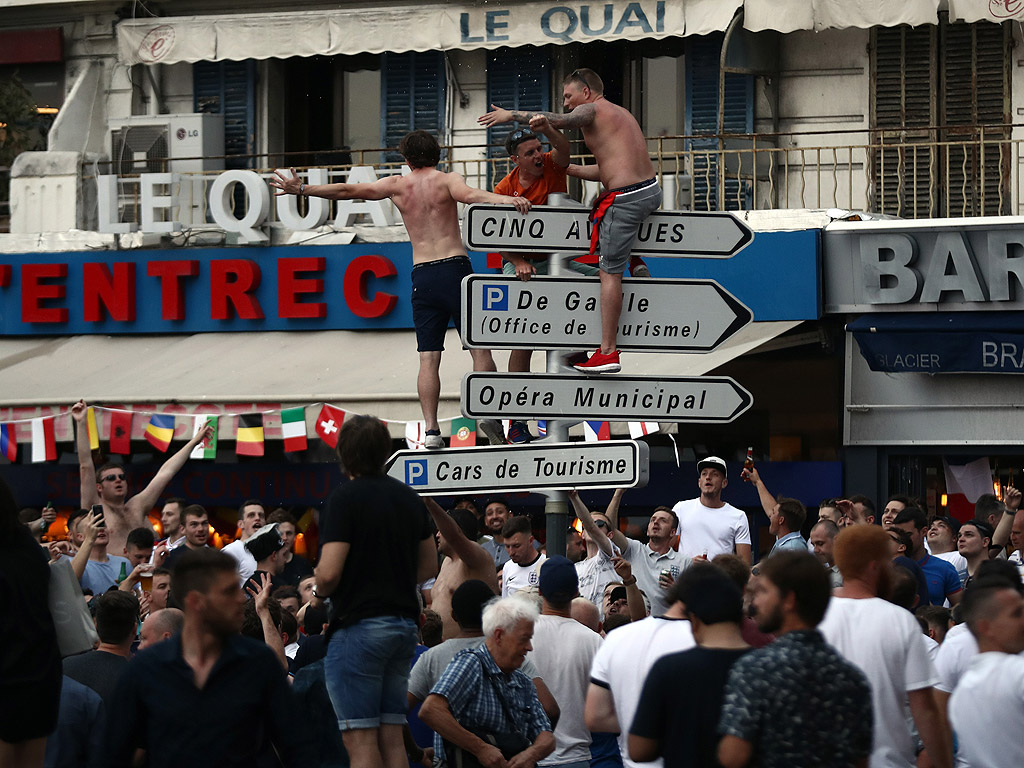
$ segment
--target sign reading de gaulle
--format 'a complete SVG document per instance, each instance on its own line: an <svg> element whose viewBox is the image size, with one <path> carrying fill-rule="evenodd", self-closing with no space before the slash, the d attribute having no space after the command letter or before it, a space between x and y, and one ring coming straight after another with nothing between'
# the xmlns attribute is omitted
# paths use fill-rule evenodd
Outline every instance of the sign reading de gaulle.
<svg viewBox="0 0 1024 768"><path fill-rule="evenodd" d="M464 243L469 250L491 251L498 250L533 252L589 253L591 232L588 208L535 206L525 216L506 206L474 204L467 207L463 230ZM753 240L753 232L731 212L656 211L639 225L631 253L642 256L728 258L739 252Z"/></svg>
<svg viewBox="0 0 1024 768"><path fill-rule="evenodd" d="M693 423L720 423L732 421L752 406L752 395L730 377L647 377L620 375L601 377L582 377L576 374L471 372L463 377L461 401L464 415L473 418L564 418L627 421L667 421Z"/></svg>
<svg viewBox="0 0 1024 768"><path fill-rule="evenodd" d="M388 475L406 484L422 495L446 495L473 494L492 491L523 492L579 488L604 489L646 486L649 475L649 449L646 443L631 440L588 443L541 443L519 446L495 446L449 449L437 451L407 450L395 452L386 465Z"/></svg>
<svg viewBox="0 0 1024 768"><path fill-rule="evenodd" d="M465 346L502 349L589 349L601 342L600 283L597 277L536 277L527 282L505 275L469 275L462 281L462 339ZM618 349L631 352L709 352L754 319L751 311L714 280L681 279L625 278L623 282L623 302L618 331Z"/></svg>

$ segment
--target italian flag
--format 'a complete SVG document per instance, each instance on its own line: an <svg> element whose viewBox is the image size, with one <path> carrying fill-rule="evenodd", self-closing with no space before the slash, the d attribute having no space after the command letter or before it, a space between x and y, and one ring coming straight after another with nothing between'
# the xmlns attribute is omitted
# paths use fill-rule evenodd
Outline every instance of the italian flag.
<svg viewBox="0 0 1024 768"><path fill-rule="evenodd" d="M307 439L304 407L281 410L281 426L285 452L303 451L307 449Z"/></svg>

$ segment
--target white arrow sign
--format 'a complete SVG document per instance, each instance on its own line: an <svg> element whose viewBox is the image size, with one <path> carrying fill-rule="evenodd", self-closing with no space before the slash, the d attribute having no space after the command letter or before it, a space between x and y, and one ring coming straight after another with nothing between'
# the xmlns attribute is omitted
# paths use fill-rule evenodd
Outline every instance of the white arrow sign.
<svg viewBox="0 0 1024 768"><path fill-rule="evenodd" d="M601 343L600 283L597 277L536 277L527 282L505 275L469 275L462 281L462 339L465 346L498 349L589 349ZM629 352L709 352L754 319L750 310L713 280L628 278L623 280L623 302L618 329L618 349Z"/></svg>
<svg viewBox="0 0 1024 768"><path fill-rule="evenodd" d="M485 251L501 250L531 252L590 253L590 225L587 208L566 208L550 206L534 206L527 215L519 214L511 206L474 204L467 207L464 226L464 242L468 250ZM753 232L731 212L656 211L640 224L630 253L640 256L730 258L753 241Z"/></svg>
<svg viewBox="0 0 1024 768"><path fill-rule="evenodd" d="M730 377L666 377L658 378L631 376L583 377L571 374L471 372L463 377L461 402L464 415L473 418L551 419L564 417L579 420L595 419L613 421L664 421L694 423L719 423L732 421L752 406L751 394Z"/></svg>
<svg viewBox="0 0 1024 768"><path fill-rule="evenodd" d="M649 449L646 443L629 440L588 443L542 443L520 446L498 446L450 449L438 451L406 450L396 452L388 461L387 473L423 495L444 495L473 494L492 491L522 492L579 488L604 489L646 486L649 474Z"/></svg>

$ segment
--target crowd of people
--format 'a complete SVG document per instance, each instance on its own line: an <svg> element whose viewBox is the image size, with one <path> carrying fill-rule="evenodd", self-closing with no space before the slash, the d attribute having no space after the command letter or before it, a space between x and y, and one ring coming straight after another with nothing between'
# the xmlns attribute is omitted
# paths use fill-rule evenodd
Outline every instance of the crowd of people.
<svg viewBox="0 0 1024 768"><path fill-rule="evenodd" d="M169 482L207 432L201 430L133 497L125 466L92 463L82 401L74 405L82 505L68 520L66 541L39 542L56 513L50 508L22 521L12 491L0 482L0 612L5 628L0 664L0 768L103 766L352 766L356 768L681 768L685 766L869 766L881 768L1024 765L1024 586L1021 579L1024 518L1017 489L979 499L971 520L932 514L904 495L889 498L876 522L875 501L863 494L822 501L812 522L799 499L772 495L755 466L741 474L756 487L774 542L755 562L747 513L726 502L727 462L712 455L698 462L697 496L654 508L643 531L624 530L619 514L625 491L616 491L601 511L569 494L580 525L569 532L566 552L548 552L506 499L460 499L448 510L384 473L393 444L386 425L371 416L346 416L336 447L345 478L320 513L321 546L315 567L295 551L295 517L250 498L238 507L238 540L221 550L210 546L209 514L199 499L163 498L159 540L147 522ZM436 169L441 152L434 137L414 131L401 144L413 172L371 184L306 185L293 173L270 182L281 194L393 200L403 214L414 253L414 314L420 358L419 390L429 449L443 448L437 417L440 356L449 319L459 320L458 282L470 270L458 227L456 202L509 202L521 212L564 189L567 174L601 181L609 192L595 213L593 250L600 253L602 346L574 366L586 374L618 371L617 331L623 273L650 274L629 252L636 226L661 200L639 126L627 111L606 101L598 74L581 68L564 80L565 114L515 112L494 107L480 124L525 123L505 144L516 168L494 196ZM599 164L571 167L561 128L580 128ZM480 429L494 442L532 440L525 423L485 422ZM540 265L526 256L506 253L507 273L528 281ZM70 568L74 600L54 603L61 567ZM85 615L86 648L68 638L78 614ZM477 370L495 370L489 350L473 350ZM510 359L511 370L529 370L528 352ZM541 153L540 134L553 148Z"/></svg>
<svg viewBox="0 0 1024 768"><path fill-rule="evenodd" d="M979 499L972 520L928 516L912 498L891 497L876 523L874 503L865 496L823 501L813 522L800 501L770 494L757 468L743 469L742 479L756 485L775 540L754 566L747 515L727 503L727 463L713 456L698 462L697 496L655 508L640 536L619 521L623 489L598 510L569 494L578 519L563 553L547 552L506 499L457 498L449 509L420 496L382 472L392 444L385 424L371 417L350 417L339 435L338 451L346 478L320 513L322 543L316 567L293 551L296 523L289 513L247 499L238 509L239 540L219 551L211 546L205 508L180 497L163 500L159 540L146 524L129 530L115 552L105 522L106 485L123 501L130 483L123 467L94 471L98 506L70 516L66 542L41 542L32 521L20 521L12 493L2 488L3 553L0 562L7 639L0 699L0 764L5 766L257 765L490 768L748 765L811 766L1024 765L1024 746L1015 727L1024 723L1024 589L1020 575L1024 522L1017 490ZM97 633L92 649L62 658L58 638L64 618L48 612L48 562L69 561Z"/></svg>

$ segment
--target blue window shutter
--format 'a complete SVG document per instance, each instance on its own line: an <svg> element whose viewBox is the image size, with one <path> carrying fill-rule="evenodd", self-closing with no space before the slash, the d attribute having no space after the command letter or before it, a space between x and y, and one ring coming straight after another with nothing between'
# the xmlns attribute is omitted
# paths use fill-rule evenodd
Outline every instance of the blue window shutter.
<svg viewBox="0 0 1024 768"><path fill-rule="evenodd" d="M384 113L381 129L382 146L386 148L397 148L403 136L413 130L426 130L442 140L444 131L444 111L446 74L442 52L431 51L419 53L383 53L381 59L382 106ZM397 152L385 153L386 160L393 161L401 159Z"/></svg>
<svg viewBox="0 0 1024 768"><path fill-rule="evenodd" d="M686 114L685 133L691 136L708 135L707 139L695 138L688 140L686 148L696 150L718 150L718 120L719 64L723 34L687 38L686 61ZM741 182L736 179L725 179L725 205L720 208L717 198L718 188L718 156L699 154L694 156L693 181L693 210L735 210L741 207L737 200ZM751 133L753 129L753 75L725 73L725 102L722 131L726 133ZM742 198L747 198L747 190L743 189Z"/></svg>
<svg viewBox="0 0 1024 768"><path fill-rule="evenodd" d="M250 168L254 166L255 142L255 97L256 63L253 59L248 61L200 62L193 64L194 111L224 115L225 168L230 169Z"/></svg>
<svg viewBox="0 0 1024 768"><path fill-rule="evenodd" d="M518 48L489 51L487 66L487 106L494 104L510 110L533 111L550 111L551 78L549 54L544 50L529 46ZM513 123L490 127L487 132L488 157L503 157L505 153L503 147L506 136L519 126Z"/></svg>

